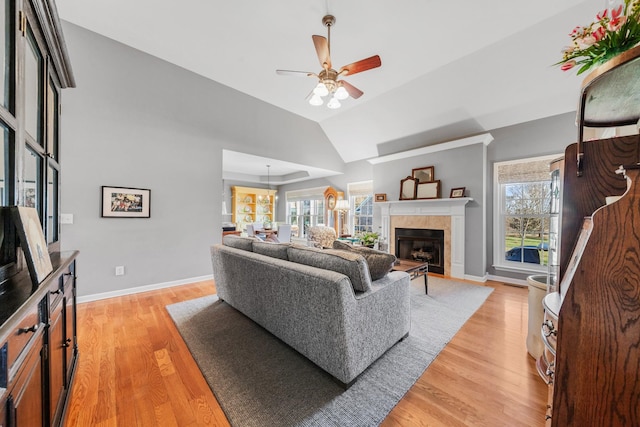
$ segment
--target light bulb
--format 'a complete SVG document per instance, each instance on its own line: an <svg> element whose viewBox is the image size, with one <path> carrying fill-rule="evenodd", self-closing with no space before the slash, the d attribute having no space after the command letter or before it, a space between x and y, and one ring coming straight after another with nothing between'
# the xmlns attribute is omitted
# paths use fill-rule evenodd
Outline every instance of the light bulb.
<svg viewBox="0 0 640 427"><path fill-rule="evenodd" d="M323 104L323 99L319 96L315 94L310 98L309 103L314 106L319 106Z"/></svg>
<svg viewBox="0 0 640 427"><path fill-rule="evenodd" d="M348 92L346 90L343 86L340 86L336 91L334 95L335 98L339 100L344 100L348 98L349 96Z"/></svg>
<svg viewBox="0 0 640 427"><path fill-rule="evenodd" d="M334 97L333 96L329 102L328 101L327 107L331 109L336 109L340 108L341 105L339 101Z"/></svg>
<svg viewBox="0 0 640 427"><path fill-rule="evenodd" d="M315 95L317 95L321 97L328 95L329 92L327 88L324 84L325 83L320 82L314 89L313 91Z"/></svg>

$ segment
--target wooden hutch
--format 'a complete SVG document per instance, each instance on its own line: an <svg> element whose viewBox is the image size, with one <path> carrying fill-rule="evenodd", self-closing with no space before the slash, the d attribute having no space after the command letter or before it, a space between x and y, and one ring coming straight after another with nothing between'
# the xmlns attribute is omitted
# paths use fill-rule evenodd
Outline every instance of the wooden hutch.
<svg viewBox="0 0 640 427"><path fill-rule="evenodd" d="M0 209L0 340L0 426L59 426L64 424L66 408L78 360L76 325L76 251L60 252L60 181L61 167L60 154L61 138L59 122L61 107L61 89L75 86L74 80L54 0L11 0L2 3L3 15L0 25L2 66L0 70L0 129L4 136L0 141L4 153L0 168L0 206L23 206L37 211L43 230L53 269L45 278L29 272L33 264L25 264L24 248L30 245L28 236L22 239L15 235L15 227L8 215L9 207Z"/></svg>
<svg viewBox="0 0 640 427"><path fill-rule="evenodd" d="M251 224L257 222L264 223L272 223L275 219L275 202L276 190L248 187L232 186L232 221L236 224L237 230L241 231L245 229L247 224Z"/></svg>
<svg viewBox="0 0 640 427"><path fill-rule="evenodd" d="M545 320L541 328L547 349L537 364L541 375L550 385L547 424L555 427L576 426L640 426L640 134L584 141L584 128L632 127L640 124L640 50L638 46L606 63L593 72L584 80L578 114L579 140L566 148L563 190L559 290L544 297Z"/></svg>

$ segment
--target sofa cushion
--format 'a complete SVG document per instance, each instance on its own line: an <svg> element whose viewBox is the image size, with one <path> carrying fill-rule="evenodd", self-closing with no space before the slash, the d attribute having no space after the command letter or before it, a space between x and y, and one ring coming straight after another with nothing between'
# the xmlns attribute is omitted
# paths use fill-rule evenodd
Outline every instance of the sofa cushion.
<svg viewBox="0 0 640 427"><path fill-rule="evenodd" d="M254 241L252 245L254 254L256 253L268 256L285 260L288 260L288 248L292 245L288 243L276 243L270 242Z"/></svg>
<svg viewBox="0 0 640 427"><path fill-rule="evenodd" d="M343 274L349 277L354 291L365 292L371 289L371 279L366 261L361 255L351 252L329 249L324 250L316 248L294 245L288 248L288 257L289 261L333 271Z"/></svg>
<svg viewBox="0 0 640 427"><path fill-rule="evenodd" d="M384 277L392 268L397 258L394 255L370 248L363 246L354 246L350 244L337 240L333 242L333 248L336 249L349 251L357 253L364 257L368 265L372 281L378 280Z"/></svg>
<svg viewBox="0 0 640 427"><path fill-rule="evenodd" d="M252 245L254 241L259 241L259 239L252 237L244 237L233 235L227 235L223 237L223 243L224 245L248 251L253 251L253 247Z"/></svg>

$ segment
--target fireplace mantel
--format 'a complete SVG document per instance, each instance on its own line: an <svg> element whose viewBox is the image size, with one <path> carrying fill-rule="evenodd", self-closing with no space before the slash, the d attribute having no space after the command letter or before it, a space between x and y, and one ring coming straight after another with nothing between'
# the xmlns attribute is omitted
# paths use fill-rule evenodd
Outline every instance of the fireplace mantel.
<svg viewBox="0 0 640 427"><path fill-rule="evenodd" d="M465 206L468 202L473 201L473 198L465 197L461 198L447 198L437 199L409 200L380 202L376 202L375 206L380 206L384 215L385 210L389 215L440 215L444 216L457 215L465 215Z"/></svg>
<svg viewBox="0 0 640 427"><path fill-rule="evenodd" d="M451 239L449 249L444 249L449 253L450 265L450 272L444 272L454 278L465 278L465 224L466 204L474 200L465 196L463 198L453 198L376 202L375 205L381 209L381 235L390 243L391 235L390 225L392 216L431 216L450 217L451 225Z"/></svg>

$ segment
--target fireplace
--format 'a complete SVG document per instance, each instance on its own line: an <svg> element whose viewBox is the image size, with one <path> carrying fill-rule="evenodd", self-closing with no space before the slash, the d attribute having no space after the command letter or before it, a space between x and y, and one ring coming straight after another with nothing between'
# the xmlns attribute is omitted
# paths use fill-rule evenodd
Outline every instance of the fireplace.
<svg viewBox="0 0 640 427"><path fill-rule="evenodd" d="M395 254L397 258L426 262L429 264L429 271L435 273L444 274L445 256L445 235L444 230L407 228L395 228Z"/></svg>

